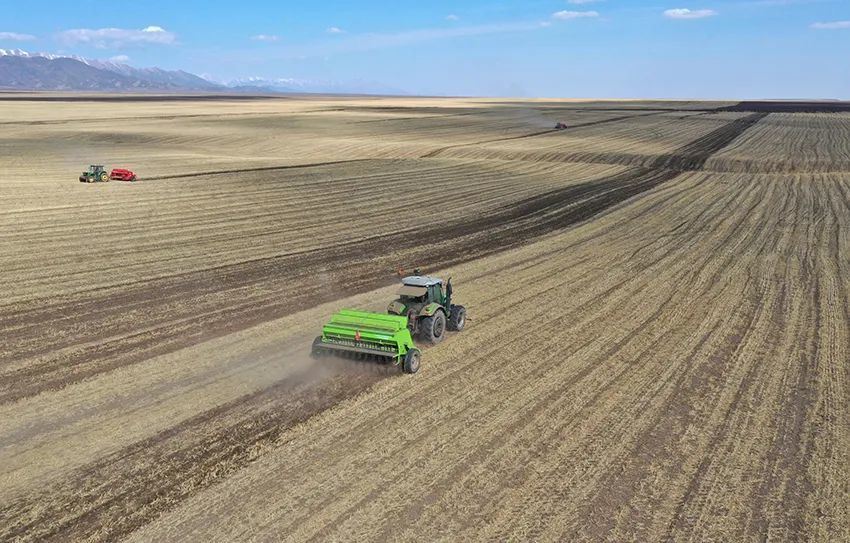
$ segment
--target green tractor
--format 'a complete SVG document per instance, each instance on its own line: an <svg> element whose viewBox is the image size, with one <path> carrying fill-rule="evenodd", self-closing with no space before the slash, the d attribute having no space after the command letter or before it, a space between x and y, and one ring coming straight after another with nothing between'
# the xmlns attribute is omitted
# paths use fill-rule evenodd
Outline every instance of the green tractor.
<svg viewBox="0 0 850 543"><path fill-rule="evenodd" d="M414 275L402 278L402 285L398 291L399 298L390 303L387 313L407 317L408 327L412 335L433 344L439 343L445 338L445 330L460 331L465 327L466 311L462 305L451 304L452 294L451 278L444 284L442 279L420 275L416 269Z"/></svg>
<svg viewBox="0 0 850 543"><path fill-rule="evenodd" d="M82 172L82 173L79 177L79 181L87 183L100 182L108 182L110 179L109 173L106 172L103 165L90 165L88 170Z"/></svg>
<svg viewBox="0 0 850 543"><path fill-rule="evenodd" d="M451 303L452 293L451 278L444 285L441 279L420 275L417 270L413 276L405 277L398 292L399 297L390 304L387 314L347 309L337 312L323 328L321 335L315 338L312 347L312 356L317 357L332 354L358 359L388 362L402 367L405 373L416 373L420 367L421 353L412 340L414 336L431 343L438 343L444 339L446 330L460 331L465 327L466 311L463 306Z"/></svg>

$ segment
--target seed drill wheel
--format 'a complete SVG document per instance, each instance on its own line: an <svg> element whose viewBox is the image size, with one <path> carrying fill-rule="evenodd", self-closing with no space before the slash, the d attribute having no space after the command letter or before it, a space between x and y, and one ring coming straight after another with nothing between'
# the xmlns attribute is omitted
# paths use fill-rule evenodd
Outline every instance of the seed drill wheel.
<svg viewBox="0 0 850 543"><path fill-rule="evenodd" d="M445 314L441 311L439 311L432 316L421 319L421 323L420 328L423 339L433 344L436 344L442 341L445 335L446 325L446 319Z"/></svg>
<svg viewBox="0 0 850 543"><path fill-rule="evenodd" d="M413 374L417 372L420 366L421 358L421 354L419 350L415 348L411 348L413 349L408 350L404 358L403 365L403 371L409 374Z"/></svg>
<svg viewBox="0 0 850 543"><path fill-rule="evenodd" d="M465 307L461 305L453 305L451 309L451 314L448 323L448 329L452 331L462 331L465 325L466 313Z"/></svg>

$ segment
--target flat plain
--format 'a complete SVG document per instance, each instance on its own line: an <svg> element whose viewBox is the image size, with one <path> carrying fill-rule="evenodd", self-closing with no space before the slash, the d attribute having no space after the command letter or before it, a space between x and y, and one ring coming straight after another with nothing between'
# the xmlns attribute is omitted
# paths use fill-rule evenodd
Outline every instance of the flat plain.
<svg viewBox="0 0 850 543"><path fill-rule="evenodd" d="M571 541L850 541L850 113L731 103L323 97L145 97L0 94L0 541L496 540ZM399 268L453 277L456 298L470 311L467 329L423 350L423 369L411 377L392 367L308 357L310 344L328 315L344 306L382 311L393 294ZM140 181L81 184L76 177L90 163L134 169Z"/></svg>

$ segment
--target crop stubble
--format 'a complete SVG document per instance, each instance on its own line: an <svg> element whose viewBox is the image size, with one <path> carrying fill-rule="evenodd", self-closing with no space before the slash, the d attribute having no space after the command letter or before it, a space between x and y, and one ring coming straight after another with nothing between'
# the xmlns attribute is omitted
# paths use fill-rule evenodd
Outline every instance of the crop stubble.
<svg viewBox="0 0 850 543"><path fill-rule="evenodd" d="M22 285L0 312L5 362L0 370L0 410L49 429L31 410L57 402L110 394L95 385L176 363L189 365L206 344L284 321L292 326L284 343L268 335L256 337L257 359L275 365L274 348L301 358L320 317L309 307L383 287L397 264L451 268L473 316L469 330L426 352L424 371L413 380L362 367L334 366L317 374L309 363L232 398L218 388L218 402L152 426L109 445L100 440L66 471L46 461L52 441L11 422L0 430L20 438L4 447L10 465L0 521L3 536L42 539L192 536L224 540L287 534L294 539L432 537L567 539L839 538L847 535L848 393L847 216L850 188L841 166L774 175L773 156L759 153L760 140L776 141L781 129L755 136L775 115L637 109L633 115L564 103L555 114L576 126L561 133L535 128L534 104L451 103L389 105L303 102L277 113L263 100L258 113L227 117L185 112L188 133L219 127L205 145L226 147L249 120L264 141L245 143L245 160L217 155L221 168L186 169L191 138L175 130L164 135L174 145L176 172L159 171L147 186L80 187L67 206L22 196L6 218L6 279ZM158 397L128 392L128 411L115 404L112 425L142 417ZM276 157L268 137L280 131L280 144L300 134L323 140L308 155L297 143L291 155ZM386 139L378 152L360 154L364 135ZM85 423L86 413L72 424L97 436L110 428ZM784 113L805 136L807 115ZM784 162L804 165L796 148ZM66 260L43 258L64 248ZM405 209L409 201L427 203L417 211ZM40 133L48 141L65 127ZM44 434L70 439L54 427Z"/></svg>

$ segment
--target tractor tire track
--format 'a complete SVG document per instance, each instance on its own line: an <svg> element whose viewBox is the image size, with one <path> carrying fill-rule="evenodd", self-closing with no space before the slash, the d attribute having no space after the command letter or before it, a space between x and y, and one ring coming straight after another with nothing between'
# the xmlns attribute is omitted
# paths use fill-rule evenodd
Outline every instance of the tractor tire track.
<svg viewBox="0 0 850 543"><path fill-rule="evenodd" d="M313 162L305 164L270 166L205 171L145 177L144 181L153 180L162 180L211 176L240 174L244 172L256 172L279 171L294 169L301 169L354 163L371 161L373 159L350 159L348 160L343 160L319 162Z"/></svg>

